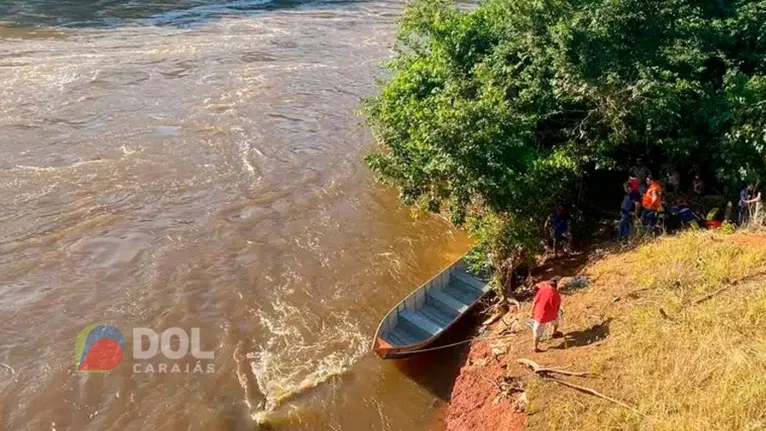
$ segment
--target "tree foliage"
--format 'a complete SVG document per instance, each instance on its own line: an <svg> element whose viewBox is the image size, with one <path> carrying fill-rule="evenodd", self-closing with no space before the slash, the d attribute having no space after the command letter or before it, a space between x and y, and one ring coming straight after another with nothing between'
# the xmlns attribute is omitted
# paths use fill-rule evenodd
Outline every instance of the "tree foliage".
<svg viewBox="0 0 766 431"><path fill-rule="evenodd" d="M386 64L391 76L380 84L380 93L365 102L364 111L383 149L366 160L380 176L398 186L403 201L437 211L449 211L455 223L481 227L480 245L499 251L499 258L518 245L533 249L538 242L541 227L556 201L573 199L594 170L624 168L635 155L655 154L668 164L693 167L725 184L764 174L766 145L766 0L486 0L470 11L462 11L446 0L414 0L405 10L394 47L395 57Z"/></svg>

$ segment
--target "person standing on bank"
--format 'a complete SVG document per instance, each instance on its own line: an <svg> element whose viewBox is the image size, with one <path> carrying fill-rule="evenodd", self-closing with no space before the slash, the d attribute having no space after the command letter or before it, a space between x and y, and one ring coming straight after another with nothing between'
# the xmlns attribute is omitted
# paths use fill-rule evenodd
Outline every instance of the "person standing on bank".
<svg viewBox="0 0 766 431"><path fill-rule="evenodd" d="M646 179L646 182L648 187L643 195L642 199L643 213L642 217L644 226L653 228L657 225L658 215L662 207L663 197L663 191L660 183L654 180L650 174Z"/></svg>
<svg viewBox="0 0 766 431"><path fill-rule="evenodd" d="M532 310L532 316L533 352L540 352L538 345L539 341L545 333L548 326L552 326L552 334L553 338L558 338L563 337L563 333L559 332L558 329L562 312L561 305L561 298L557 289L560 277L556 276L545 282L538 284L538 290L534 299Z"/></svg>
<svg viewBox="0 0 766 431"><path fill-rule="evenodd" d="M640 207L641 198L637 190L634 189L630 182L625 182L623 185L625 194L621 206L621 217L619 225L619 239L622 241L626 241L630 235L632 221L634 217L638 215L638 210Z"/></svg>
<svg viewBox="0 0 766 431"><path fill-rule="evenodd" d="M750 216L750 204L760 201L761 197L760 192L756 193L754 184L750 183L740 191L739 200L739 206L738 223L741 228L749 222Z"/></svg>
<svg viewBox="0 0 766 431"><path fill-rule="evenodd" d="M569 220L568 215L561 204L558 202L551 216L554 257L558 257L558 252L561 248L567 255L569 252L569 248L568 244L570 235L569 228Z"/></svg>

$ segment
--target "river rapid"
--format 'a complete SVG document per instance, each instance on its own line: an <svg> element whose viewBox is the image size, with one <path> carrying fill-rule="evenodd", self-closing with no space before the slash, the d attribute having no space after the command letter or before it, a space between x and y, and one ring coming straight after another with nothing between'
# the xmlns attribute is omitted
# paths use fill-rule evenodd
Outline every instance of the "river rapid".
<svg viewBox="0 0 766 431"><path fill-rule="evenodd" d="M465 250L468 241L440 218L415 213L399 205L394 192L376 184L362 160L374 141L358 115L360 99L375 92L374 77L384 76L379 63L388 57L402 3L394 0L301 2L174 0L143 1L7 0L0 2L0 364L0 430L392 430L439 429L433 415L446 397L438 367L445 355L405 366L376 359L367 350L380 317L394 304ZM75 371L75 342L81 330L95 323L115 325L126 338L122 363L106 374ZM199 330L200 349L214 352L213 360L132 357L133 328L150 328L158 333L174 327Z"/></svg>

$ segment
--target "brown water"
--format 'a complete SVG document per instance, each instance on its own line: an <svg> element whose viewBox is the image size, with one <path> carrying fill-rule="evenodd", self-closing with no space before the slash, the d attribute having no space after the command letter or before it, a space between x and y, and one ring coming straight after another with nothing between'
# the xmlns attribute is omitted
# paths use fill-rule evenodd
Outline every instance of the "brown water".
<svg viewBox="0 0 766 431"><path fill-rule="evenodd" d="M373 142L356 113L360 98L373 92L380 60L389 55L399 1L273 5L239 13L239 8L175 10L176 1L155 10L130 9L129 19L112 18L114 3L58 12L55 7L72 3L37 1L38 8L0 7L0 111L0 428L40 430L214 430L411 430L431 426L446 378L433 370L433 362L450 363L450 353L404 368L373 358L367 346L379 320L390 307L465 249L467 240L439 218L414 214L397 204L395 193L375 184L361 160ZM202 349L215 351L212 373L148 373L144 365L164 362L195 366L195 358L134 360L131 351L133 327L149 327L158 332L171 327L200 328ZM75 338L82 329L97 322L116 325L126 337L124 361L109 373L91 374L74 371Z"/></svg>

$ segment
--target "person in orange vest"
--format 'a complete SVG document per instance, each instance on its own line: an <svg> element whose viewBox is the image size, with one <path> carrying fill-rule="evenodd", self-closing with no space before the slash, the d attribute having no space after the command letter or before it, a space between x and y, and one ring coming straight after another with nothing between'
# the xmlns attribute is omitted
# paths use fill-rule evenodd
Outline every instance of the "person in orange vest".
<svg viewBox="0 0 766 431"><path fill-rule="evenodd" d="M558 329L562 312L561 305L561 298L557 289L560 278L556 276L545 282L538 284L538 290L534 299L532 310L532 316L531 324L533 336L533 352L539 352L538 343L546 331L546 328L551 324L554 338L559 338L564 336Z"/></svg>
<svg viewBox="0 0 766 431"><path fill-rule="evenodd" d="M663 191L662 186L649 175L646 179L647 189L642 198L642 206L644 210L642 217L644 226L653 227L657 224L658 213L662 208L662 199Z"/></svg>

